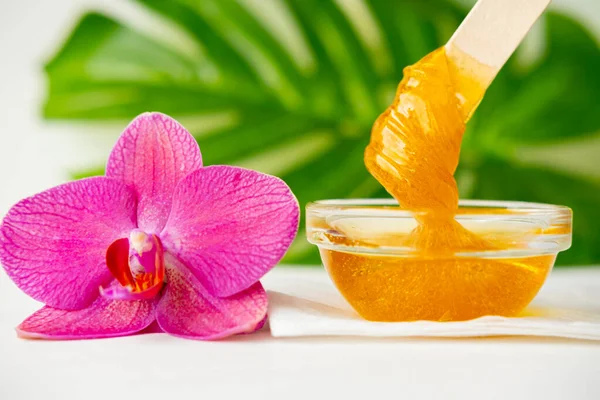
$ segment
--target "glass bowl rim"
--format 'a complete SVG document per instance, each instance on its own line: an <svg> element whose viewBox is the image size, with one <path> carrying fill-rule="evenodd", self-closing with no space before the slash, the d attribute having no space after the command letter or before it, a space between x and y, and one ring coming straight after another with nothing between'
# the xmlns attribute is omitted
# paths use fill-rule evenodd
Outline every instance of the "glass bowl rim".
<svg viewBox="0 0 600 400"><path fill-rule="evenodd" d="M314 201L306 205L306 235L309 242L322 248L339 251L366 253L381 255L410 256L415 255L415 249L404 247L376 247L352 246L336 243L330 243L312 238L313 228L311 224L311 217L329 218L334 217L371 217L413 220L416 213L398 208L381 209L382 206L398 207L398 202L394 198L380 199L333 199ZM498 214L475 213L471 214L456 214L456 220L474 220L486 222L513 222L515 217L526 218L534 222L566 224L570 227L572 223L572 210L566 206L542 203L515 201L478 200L459 200L459 208L477 208L504 209L510 212ZM541 248L529 249L512 249L456 253L456 256L465 257L506 258L550 254L556 254L569 248L571 244L572 230L567 233L538 235Z"/></svg>
<svg viewBox="0 0 600 400"><path fill-rule="evenodd" d="M461 199L459 202L459 209L473 207L489 208L513 210L518 211L519 215L527 214L542 215L556 215L560 214L571 215L572 211L569 207L561 205L555 205L544 203L517 201L489 200ZM368 211L380 206L398 206L398 202L394 199L373 198L375 199L331 199L309 202L306 206L307 213L322 212L331 212L335 211L336 214L345 214L358 215L357 209ZM398 208L386 210L395 218L413 218L414 212ZM380 209L377 214L384 214ZM510 214L499 214L502 215L512 215Z"/></svg>

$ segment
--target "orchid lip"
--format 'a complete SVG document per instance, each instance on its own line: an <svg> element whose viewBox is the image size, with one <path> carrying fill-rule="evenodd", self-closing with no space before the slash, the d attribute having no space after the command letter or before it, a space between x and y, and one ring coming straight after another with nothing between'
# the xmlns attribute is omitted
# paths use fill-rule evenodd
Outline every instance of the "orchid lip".
<svg viewBox="0 0 600 400"><path fill-rule="evenodd" d="M146 233L138 229L131 231L129 238L122 238L115 241L108 247L106 254L106 265L115 279L113 283L106 287L100 287L100 293L103 297L115 300L135 300L150 299L158 295L164 284L165 275L164 258L164 251L160 239L155 235Z"/></svg>

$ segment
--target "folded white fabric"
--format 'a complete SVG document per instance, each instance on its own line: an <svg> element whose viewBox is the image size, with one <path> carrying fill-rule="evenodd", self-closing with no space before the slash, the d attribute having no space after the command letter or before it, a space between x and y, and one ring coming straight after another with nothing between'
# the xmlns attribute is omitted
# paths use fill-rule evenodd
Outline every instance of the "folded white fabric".
<svg viewBox="0 0 600 400"><path fill-rule="evenodd" d="M293 268L270 275L264 282L269 294L269 322L272 335L276 337L303 336L360 336L383 337L466 337L507 335L560 337L593 340L600 340L600 268L563 269L554 271L530 307L533 316L510 318L489 315L475 320L460 322L438 322L426 321L404 322L372 322L361 319L339 294L322 269L303 269Z"/></svg>

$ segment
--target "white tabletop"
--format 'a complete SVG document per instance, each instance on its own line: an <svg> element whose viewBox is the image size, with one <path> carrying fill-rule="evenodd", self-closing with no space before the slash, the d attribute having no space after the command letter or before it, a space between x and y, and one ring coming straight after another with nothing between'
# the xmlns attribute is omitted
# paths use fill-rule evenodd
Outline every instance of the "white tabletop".
<svg viewBox="0 0 600 400"><path fill-rule="evenodd" d="M312 338L272 338L268 330L219 342L199 342L171 337L164 334L151 334L112 339L58 342L17 339L13 327L38 306L3 276L0 282L0 302L2 309L0 324L0 399L38 399L43 397L68 400L138 397L147 399L172 398L283 398L287 399L324 398L367 398L388 397L412 399L428 398L493 399L600 399L600 343L594 342L537 338L420 339ZM325 273L317 269L277 267L263 281L267 288L281 288L306 275Z"/></svg>
<svg viewBox="0 0 600 400"><path fill-rule="evenodd" d="M411 399L424 398L499 399L600 399L600 345L591 342L545 339L506 338L454 340L329 338L272 339L267 331L220 342L195 342L162 335L148 335L106 340L61 342L19 340L12 329L39 306L17 289L4 272L0 270L0 400L50 399L188 398L349 398L389 397ZM105 130L44 123L38 118L44 83L40 65L90 4L126 9L129 2L113 0L21 0L0 2L0 215L19 199L66 180L68 170L104 160L122 127ZM591 27L600 27L596 0L580 0L574 12L585 17ZM295 269L276 269L265 280L265 286L274 285L308 271ZM554 0L560 4L574 4L571 0Z"/></svg>

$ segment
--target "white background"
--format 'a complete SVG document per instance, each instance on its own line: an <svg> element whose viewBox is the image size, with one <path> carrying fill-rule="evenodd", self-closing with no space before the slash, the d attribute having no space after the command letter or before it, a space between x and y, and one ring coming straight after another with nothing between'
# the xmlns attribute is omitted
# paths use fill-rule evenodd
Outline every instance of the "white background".
<svg viewBox="0 0 600 400"><path fill-rule="evenodd" d="M26 341L17 339L12 328L39 306L17 290L2 271L0 275L0 399L52 399L149 398L227 398L284 397L288 399L312 397L359 398L391 397L395 398L528 399L600 399L600 344L544 339L412 340L320 339L271 339L267 332L218 343L191 342L162 335L149 335L101 341L61 342ZM38 114L44 88L42 65L84 11L93 5L97 8L127 9L123 1L48 0L0 0L0 215L19 199L66 180L69 170L102 162L122 128L102 129L42 122ZM553 3L581 16L596 33L600 33L600 13L598 0L562 1ZM266 284L282 279L294 279L295 270L279 270L267 278Z"/></svg>

